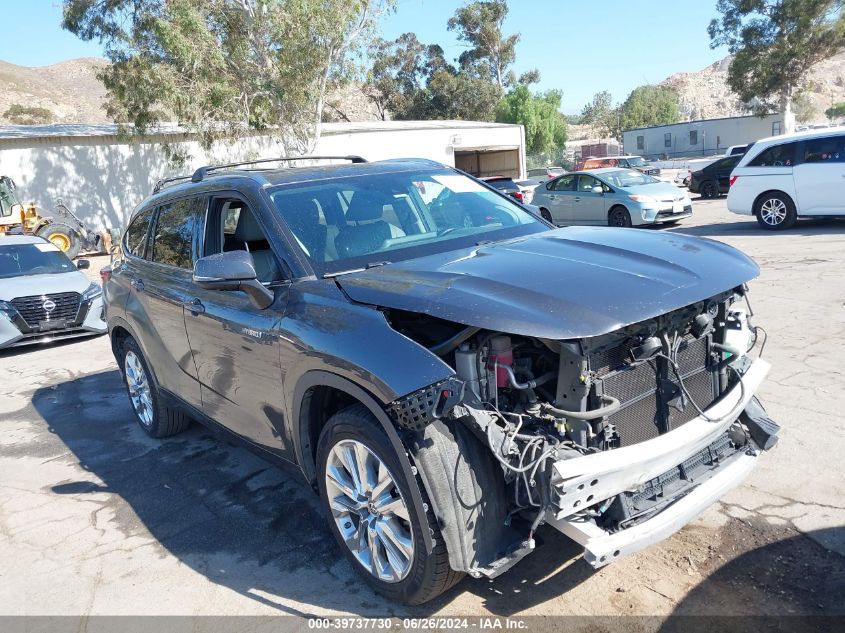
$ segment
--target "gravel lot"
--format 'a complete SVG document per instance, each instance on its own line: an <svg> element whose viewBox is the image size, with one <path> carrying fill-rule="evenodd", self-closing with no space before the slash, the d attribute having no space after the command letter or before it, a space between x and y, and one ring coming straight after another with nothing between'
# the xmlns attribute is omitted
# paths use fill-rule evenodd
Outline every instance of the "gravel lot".
<svg viewBox="0 0 845 633"><path fill-rule="evenodd" d="M431 604L409 610L383 600L360 582L325 528L314 494L294 478L196 425L184 434L162 442L147 439L135 423L106 337L0 353L0 615L52 614L315 615L342 613L367 615L690 614L845 614L842 597L845 593L845 502L841 477L845 399L845 221L803 222L787 233L770 234L726 210L724 200L695 202L695 217L670 230L715 238L740 248L756 259L764 272L750 287L757 322L770 333L765 355L774 367L760 394L772 417L783 426L780 445L763 456L749 480L672 539L596 572L578 558L578 548L551 529L542 530L543 547L497 581L468 579ZM107 258L95 258L92 277Z"/></svg>

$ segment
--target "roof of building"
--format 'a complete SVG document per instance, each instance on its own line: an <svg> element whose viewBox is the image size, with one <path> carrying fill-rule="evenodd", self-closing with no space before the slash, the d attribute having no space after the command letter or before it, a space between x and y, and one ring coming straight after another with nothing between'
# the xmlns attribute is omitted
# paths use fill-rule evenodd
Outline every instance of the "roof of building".
<svg viewBox="0 0 845 633"><path fill-rule="evenodd" d="M721 117L709 119L703 119L677 122L675 123L659 125L625 129L623 133L647 130L658 129L667 127L671 127L683 125L702 124L717 121L736 120L757 118L759 119L776 116L782 116L778 113L771 113L762 116L754 115L748 115L729 117Z"/></svg>
<svg viewBox="0 0 845 633"><path fill-rule="evenodd" d="M397 131L443 129L467 129L519 127L515 124L450 120L435 120L431 121L373 121L346 123L324 123L320 132L324 135L358 133L378 131ZM47 125L0 125L0 139L33 139L99 137L118 137L122 129L118 124L49 124ZM190 134L190 130L175 123L163 123L149 130L147 136L165 136ZM260 131L250 131L251 134L260 135Z"/></svg>

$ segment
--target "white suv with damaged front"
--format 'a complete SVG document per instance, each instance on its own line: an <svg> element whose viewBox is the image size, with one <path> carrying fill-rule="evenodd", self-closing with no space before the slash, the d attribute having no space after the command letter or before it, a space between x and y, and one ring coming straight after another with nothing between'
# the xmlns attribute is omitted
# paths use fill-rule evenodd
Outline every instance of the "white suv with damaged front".
<svg viewBox="0 0 845 633"><path fill-rule="evenodd" d="M99 284L90 281L79 269L89 267L88 260L78 260L77 266L53 244L40 236L0 236L0 349L29 344L48 342L58 339L103 334L108 329L104 320L102 293Z"/></svg>

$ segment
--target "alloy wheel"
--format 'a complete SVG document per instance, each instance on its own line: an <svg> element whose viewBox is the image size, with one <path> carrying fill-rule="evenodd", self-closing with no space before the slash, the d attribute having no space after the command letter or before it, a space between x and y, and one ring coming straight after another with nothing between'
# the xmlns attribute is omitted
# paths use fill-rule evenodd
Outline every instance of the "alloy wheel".
<svg viewBox="0 0 845 633"><path fill-rule="evenodd" d="M376 578L389 583L399 582L407 576L411 569L414 557L414 542L408 507L396 482L381 459L362 443L355 440L345 439L334 445L328 456L325 475L326 490L335 524L347 546L358 562Z"/></svg>
<svg viewBox="0 0 845 633"><path fill-rule="evenodd" d="M124 367L129 395L134 409L141 423L146 427L151 426L153 421L153 411L151 390L148 378L139 357L132 350L125 352Z"/></svg>
<svg viewBox="0 0 845 633"><path fill-rule="evenodd" d="M787 214L787 206L784 201L778 198L771 198L764 201L760 207L760 216L764 223L770 226L777 226L781 224L786 220Z"/></svg>

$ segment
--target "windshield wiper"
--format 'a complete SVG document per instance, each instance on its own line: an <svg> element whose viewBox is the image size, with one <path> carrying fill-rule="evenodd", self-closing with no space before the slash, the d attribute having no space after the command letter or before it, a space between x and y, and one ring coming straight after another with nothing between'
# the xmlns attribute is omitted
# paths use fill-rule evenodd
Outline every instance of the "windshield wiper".
<svg viewBox="0 0 845 633"><path fill-rule="evenodd" d="M379 262L372 262L363 267L356 268L333 272L323 273L322 278L326 279L344 275L358 272L362 272L366 270L390 264L392 262L386 261L381 261Z"/></svg>
<svg viewBox="0 0 845 633"><path fill-rule="evenodd" d="M324 273L322 276L325 279L336 277L357 272L363 272L366 268L354 268L340 271Z"/></svg>

